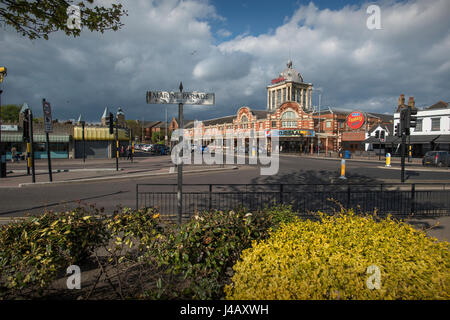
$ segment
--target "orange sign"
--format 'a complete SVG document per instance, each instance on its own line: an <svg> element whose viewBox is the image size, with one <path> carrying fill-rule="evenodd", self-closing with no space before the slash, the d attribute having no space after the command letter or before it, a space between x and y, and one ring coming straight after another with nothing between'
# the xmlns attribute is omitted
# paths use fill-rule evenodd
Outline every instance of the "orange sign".
<svg viewBox="0 0 450 320"><path fill-rule="evenodd" d="M358 111L352 111L347 117L347 124L349 128L355 130L361 128L364 123L365 119L365 118L362 112Z"/></svg>

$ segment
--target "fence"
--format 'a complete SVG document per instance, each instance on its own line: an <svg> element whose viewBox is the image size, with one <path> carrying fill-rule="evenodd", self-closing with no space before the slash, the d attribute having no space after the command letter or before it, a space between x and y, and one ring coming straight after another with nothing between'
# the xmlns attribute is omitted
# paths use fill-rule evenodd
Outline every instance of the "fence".
<svg viewBox="0 0 450 320"><path fill-rule="evenodd" d="M378 184L374 185L360 184L183 184L183 218L188 218L197 211L226 210L231 210L243 207L250 211L263 209L266 205L279 204L291 205L300 215L311 216L311 212L321 211L329 214L340 209L339 203L346 208L354 208L358 212L376 212L381 216L389 214L401 217L409 216L428 217L446 215L450 215L450 184L437 184L416 183L412 184ZM136 184L136 208L149 207L157 208L162 215L177 216L177 184Z"/></svg>

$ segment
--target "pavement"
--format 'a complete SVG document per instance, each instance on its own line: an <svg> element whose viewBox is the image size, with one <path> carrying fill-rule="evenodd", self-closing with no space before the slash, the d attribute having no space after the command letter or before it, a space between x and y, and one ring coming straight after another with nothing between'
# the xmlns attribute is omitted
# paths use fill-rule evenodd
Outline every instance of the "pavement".
<svg viewBox="0 0 450 320"><path fill-rule="evenodd" d="M123 159L119 160L119 167L117 171L116 167L116 163L114 159L90 159L85 162L79 159L56 159L52 160L52 182L50 179L47 161L46 159L41 159L35 162L35 182L32 182L32 174L27 175L26 162L24 161L12 163L7 162L7 177L0 179L0 188L11 188L61 184L89 182L111 180L140 178L145 177L167 175L176 175L177 171L169 156L137 158L132 161ZM237 169L237 166L231 165L183 165L183 173L207 172L232 170Z"/></svg>

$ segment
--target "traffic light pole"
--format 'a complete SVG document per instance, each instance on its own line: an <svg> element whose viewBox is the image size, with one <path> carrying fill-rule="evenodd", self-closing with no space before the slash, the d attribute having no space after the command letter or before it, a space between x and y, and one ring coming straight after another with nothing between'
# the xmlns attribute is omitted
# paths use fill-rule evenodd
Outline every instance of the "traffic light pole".
<svg viewBox="0 0 450 320"><path fill-rule="evenodd" d="M32 181L34 184L36 180L35 177L35 161L34 148L33 125L33 117L31 109L30 109L28 114L29 116L28 123L29 121L29 137L30 145L31 165L32 177Z"/></svg>
<svg viewBox="0 0 450 320"><path fill-rule="evenodd" d="M0 89L0 178L2 178L6 177L6 152L4 152L4 149L3 144L1 141L1 126L2 122L1 117L1 97L3 90Z"/></svg>
<svg viewBox="0 0 450 320"><path fill-rule="evenodd" d="M401 151L401 183L404 183L405 181L405 155L406 137L405 133L402 133Z"/></svg>
<svg viewBox="0 0 450 320"><path fill-rule="evenodd" d="M116 149L116 171L120 170L119 169L119 148L118 131L117 117L116 115L115 127L115 131Z"/></svg>

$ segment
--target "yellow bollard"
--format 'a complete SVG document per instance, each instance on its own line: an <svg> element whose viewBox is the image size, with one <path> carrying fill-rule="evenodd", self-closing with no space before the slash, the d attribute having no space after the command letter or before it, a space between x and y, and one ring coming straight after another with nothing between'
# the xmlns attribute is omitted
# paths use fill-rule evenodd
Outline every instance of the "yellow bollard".
<svg viewBox="0 0 450 320"><path fill-rule="evenodd" d="M30 156L31 150L31 144L29 143L27 143L27 164L28 168L31 168L31 154Z"/></svg>
<svg viewBox="0 0 450 320"><path fill-rule="evenodd" d="M388 167L391 167L391 157L390 153L387 153L386 156L386 165L384 166Z"/></svg>
<svg viewBox="0 0 450 320"><path fill-rule="evenodd" d="M341 162L341 176L338 178L342 179L346 179L345 174L345 159L342 159Z"/></svg>

